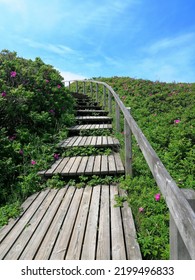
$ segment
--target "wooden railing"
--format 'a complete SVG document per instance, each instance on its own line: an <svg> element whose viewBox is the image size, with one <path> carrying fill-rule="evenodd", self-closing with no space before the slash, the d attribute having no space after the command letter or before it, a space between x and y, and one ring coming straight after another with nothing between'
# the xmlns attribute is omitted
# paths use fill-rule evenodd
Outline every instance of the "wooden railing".
<svg viewBox="0 0 195 280"><path fill-rule="evenodd" d="M74 82L74 88L76 85L76 92L81 93L86 94L86 84L89 84L89 89L92 95L94 95L94 84L95 86L95 94L96 100L98 100L100 91L99 88L102 87L101 92L103 95L103 105L108 108L109 112L113 113L113 104L115 104L116 124L116 131L120 132L120 114L122 113L124 117L125 156L125 164L126 174L132 175L132 161L131 138L131 133L133 134L144 156L146 161L161 192L165 200L170 212L170 259L195 259L195 191L191 190L181 190L168 172L152 147L130 113L130 109L125 107L125 106L116 93L109 85L103 82L91 80L85 80L81 81L68 81L68 86L71 92L72 82ZM81 84L82 86L81 92L80 91Z"/></svg>

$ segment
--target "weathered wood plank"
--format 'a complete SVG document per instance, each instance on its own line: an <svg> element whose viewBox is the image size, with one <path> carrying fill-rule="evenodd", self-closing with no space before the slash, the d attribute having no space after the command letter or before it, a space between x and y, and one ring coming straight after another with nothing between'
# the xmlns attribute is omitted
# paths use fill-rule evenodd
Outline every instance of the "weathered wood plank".
<svg viewBox="0 0 195 280"><path fill-rule="evenodd" d="M65 259L68 260L79 260L81 255L82 249L83 237L84 237L86 221L87 221L87 217L89 205L92 189L91 187L86 187L84 190L83 196L82 199L77 218L75 224L73 233L72 233L70 242L66 257Z"/></svg>
<svg viewBox="0 0 195 280"><path fill-rule="evenodd" d="M81 260L95 260L96 254L96 243L98 228L98 215L99 211L100 191L100 187L99 185L92 188L93 191L91 201L88 219L87 224L85 237L83 245Z"/></svg>
<svg viewBox="0 0 195 280"><path fill-rule="evenodd" d="M83 158L82 156L82 159L80 163L79 167L77 171L77 175L83 175L85 171L88 159L88 156L84 156Z"/></svg>
<svg viewBox="0 0 195 280"><path fill-rule="evenodd" d="M112 259L115 260L126 260L126 252L124 239L123 232L122 222L121 215L121 211L120 207L114 207L116 203L115 198L116 195L118 195L118 187L116 186L112 186L111 184L110 189L111 211L111 230L112 250Z"/></svg>
<svg viewBox="0 0 195 280"><path fill-rule="evenodd" d="M127 258L129 260L141 260L142 258L140 249L139 245L137 241L137 236L135 227L134 220L131 209L126 201L125 203L124 201L123 206L121 209L122 215L122 219L124 231L125 242L126 246ZM122 196L126 196L125 191L121 189L119 189L119 195Z"/></svg>
<svg viewBox="0 0 195 280"><path fill-rule="evenodd" d="M73 165L75 161L76 157L70 157L67 163L61 172L62 175L66 175L64 174L68 175L70 170Z"/></svg>
<svg viewBox="0 0 195 280"><path fill-rule="evenodd" d="M54 245L57 240L60 229L62 227L64 219L65 218L67 213L70 206L70 204L75 192L76 188L71 186L66 188L67 191L65 196L52 223L47 232L35 257L35 259L42 260L48 260L52 252L53 248Z"/></svg>
<svg viewBox="0 0 195 280"><path fill-rule="evenodd" d="M100 163L101 169L101 174L108 174L108 156L106 155L102 155L101 160L101 165Z"/></svg>
<svg viewBox="0 0 195 280"><path fill-rule="evenodd" d="M99 146L103 145L103 137L101 136L97 136L96 140L97 138L97 140L95 145Z"/></svg>
<svg viewBox="0 0 195 280"><path fill-rule="evenodd" d="M98 174L100 174L101 168L101 155L96 155L98 156L95 156L94 166L93 169L93 173Z"/></svg>
<svg viewBox="0 0 195 280"><path fill-rule="evenodd" d="M77 171L81 162L82 158L83 157L80 156L76 157L76 158L73 165L72 166L69 172L70 175L72 176L77 174Z"/></svg>
<svg viewBox="0 0 195 280"><path fill-rule="evenodd" d="M15 242L25 226L26 226L36 210L48 194L49 192L49 190L44 190L46 191L41 192L37 198L33 202L28 209L17 222L14 226L14 227L6 236L1 243L0 248L0 259L3 259L13 244Z"/></svg>
<svg viewBox="0 0 195 280"><path fill-rule="evenodd" d="M108 162L109 174L115 174L116 172L115 160L113 155L109 155L108 158Z"/></svg>
<svg viewBox="0 0 195 280"><path fill-rule="evenodd" d="M109 207L110 209L109 200L110 202L109 195L109 186L105 185L102 185L101 194L100 213L99 223L98 240L96 258L98 260L110 260L111 256L111 252L110 251L111 245L110 240L111 242L110 231L110 212Z"/></svg>
<svg viewBox="0 0 195 280"><path fill-rule="evenodd" d="M95 157L93 156L89 156L85 171L86 176L87 175L89 175L93 174L93 167L95 159Z"/></svg>
<svg viewBox="0 0 195 280"><path fill-rule="evenodd" d="M45 214L37 230L33 235L25 248L25 249L20 257L21 260L32 260L34 257L49 227L52 220L55 215L58 208L63 198L64 194L66 190L64 189L62 189L57 192L57 193L49 208L47 209Z"/></svg>
<svg viewBox="0 0 195 280"><path fill-rule="evenodd" d="M79 189L77 189L74 194L74 196L71 203L64 221L60 232L56 242L54 248L50 257L51 260L63 260L65 257L66 253L68 249L68 246L71 236L75 221L80 203L83 193L83 188Z"/></svg>
<svg viewBox="0 0 195 280"><path fill-rule="evenodd" d="M50 168L44 172L45 177L46 176L52 174L61 162L62 162L63 158L59 158L59 159L55 161L51 167L52 168Z"/></svg>
<svg viewBox="0 0 195 280"><path fill-rule="evenodd" d="M124 171L124 167L119 154L118 153L114 153L115 162L117 173L124 173L125 169Z"/></svg>
<svg viewBox="0 0 195 280"><path fill-rule="evenodd" d="M10 219L8 224L4 226L0 229L0 244L1 244L3 240L7 235L13 228L19 220L20 219L22 218L30 206L39 195L39 193L36 193L27 198L21 206L22 211L20 215L19 215L17 219Z"/></svg>
<svg viewBox="0 0 195 280"><path fill-rule="evenodd" d="M63 158L63 159L54 171L54 172L50 174L55 174L61 173L64 168L69 160L69 158L67 157L65 158ZM48 176L50 173L47 171Z"/></svg>

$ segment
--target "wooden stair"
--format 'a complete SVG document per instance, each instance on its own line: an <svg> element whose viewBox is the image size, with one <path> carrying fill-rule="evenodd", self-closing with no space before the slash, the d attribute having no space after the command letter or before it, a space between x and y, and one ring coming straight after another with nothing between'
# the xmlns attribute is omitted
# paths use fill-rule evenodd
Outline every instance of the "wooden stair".
<svg viewBox="0 0 195 280"><path fill-rule="evenodd" d="M97 260L141 260L141 253L137 240L135 227L132 213L126 201L122 207L115 207L115 196L125 196L124 191L119 188L117 184L107 185L85 186L81 188L65 184L63 188L57 189L47 189L34 194L25 201L22 206L23 211L17 219L12 219L9 224L0 229L0 259L4 260ZM114 149L119 146L119 141L113 137L109 136L78 136L70 137L59 143L59 149L72 149L75 147L88 147L93 146L97 148L111 147L112 153L108 155L100 155L65 157L60 158L55 161L49 169L39 172L39 174L47 178L57 174L69 179L70 176L91 175L119 175L124 174L124 167L119 154ZM71 127L68 131L75 130L77 134L82 130L99 129L112 128L112 124L85 124L85 125ZM75 98L82 98L83 94L75 94ZM100 110L96 105L94 110Z"/></svg>

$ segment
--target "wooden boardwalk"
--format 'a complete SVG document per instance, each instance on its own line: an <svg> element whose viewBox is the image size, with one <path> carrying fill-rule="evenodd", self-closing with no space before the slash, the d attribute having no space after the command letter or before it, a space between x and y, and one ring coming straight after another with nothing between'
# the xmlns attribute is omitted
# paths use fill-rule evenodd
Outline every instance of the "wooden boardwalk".
<svg viewBox="0 0 195 280"><path fill-rule="evenodd" d="M0 259L15 260L114 260L134 260L141 259L141 253L137 242L134 222L131 211L126 202L124 203L123 207L115 207L115 196L124 195L124 192L116 185L99 185L92 187L77 188L73 186L66 185L60 189L47 189L31 196L22 205L23 211L19 217L15 220L11 220L8 225L0 229ZM116 175L125 174L124 166L118 153L119 141L111 136L81 136L78 134L82 131L95 129L99 132L104 129L112 130L112 124L108 123L88 124L74 125L69 129L69 133L75 132L76 136L70 137L64 140L59 144L59 148L64 149L70 149L76 147L88 147L93 146L97 148L101 148L110 147L113 152L109 155L104 154L85 156L63 157L56 160L49 169L39 172L40 175L48 177L58 174L68 179L70 176L91 175ZM90 111L94 108L98 116L92 116L94 112L90 112L89 115L77 116L77 122L88 121L96 119L97 122L111 121L111 117L106 117L98 111L103 109L93 101L89 107L85 102L89 103L89 99L84 96L84 103L81 99L77 104L79 110L84 110L88 113L88 106ZM75 96L82 99L83 95L77 93Z"/></svg>
<svg viewBox="0 0 195 280"><path fill-rule="evenodd" d="M31 260L35 259L40 260L118 260L142 259L136 239L136 234L132 214L130 208L125 204L123 208L118 207L114 207L115 203L114 197L119 194L119 190L117 186L100 185L93 187L87 187L79 189L72 186L66 186L61 189L48 189L33 195L26 200L23 205L23 213L15 220L11 220L9 224L0 230L0 259L13 260Z"/></svg>

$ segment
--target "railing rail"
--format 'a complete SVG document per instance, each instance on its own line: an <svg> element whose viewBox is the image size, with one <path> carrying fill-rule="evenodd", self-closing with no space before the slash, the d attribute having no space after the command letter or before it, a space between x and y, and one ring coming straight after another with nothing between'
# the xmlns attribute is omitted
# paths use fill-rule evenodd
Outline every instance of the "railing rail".
<svg viewBox="0 0 195 280"><path fill-rule="evenodd" d="M182 239L183 242L182 247L182 251L176 255L175 251L180 249L178 247L181 242L177 242L178 246L174 246L178 236L174 236L171 227L170 230L171 259L179 258L184 258L195 259L195 213L190 204L188 199L177 185L166 169L158 156L135 121L131 114L129 109L125 107L125 106L116 93L109 85L103 82L91 80L85 80L81 81L68 81L69 90L71 87L71 82L76 82L76 90L78 93L78 82L83 82L83 93L86 94L86 83L90 83L90 90L93 94L93 88L92 84L96 84L96 99L98 99L99 85L103 85L104 105L106 104L106 91L108 91L108 104L109 112L112 112L112 101L115 100L116 112L116 130L120 132L120 111L123 114L125 123L126 155L126 164L131 164L132 158L130 149L129 130L134 136L143 154L148 165L169 209L172 222L169 224L177 228L178 234ZM132 168L125 167L129 174L132 174ZM185 250L188 253L183 253ZM194 195L193 198L195 200Z"/></svg>

